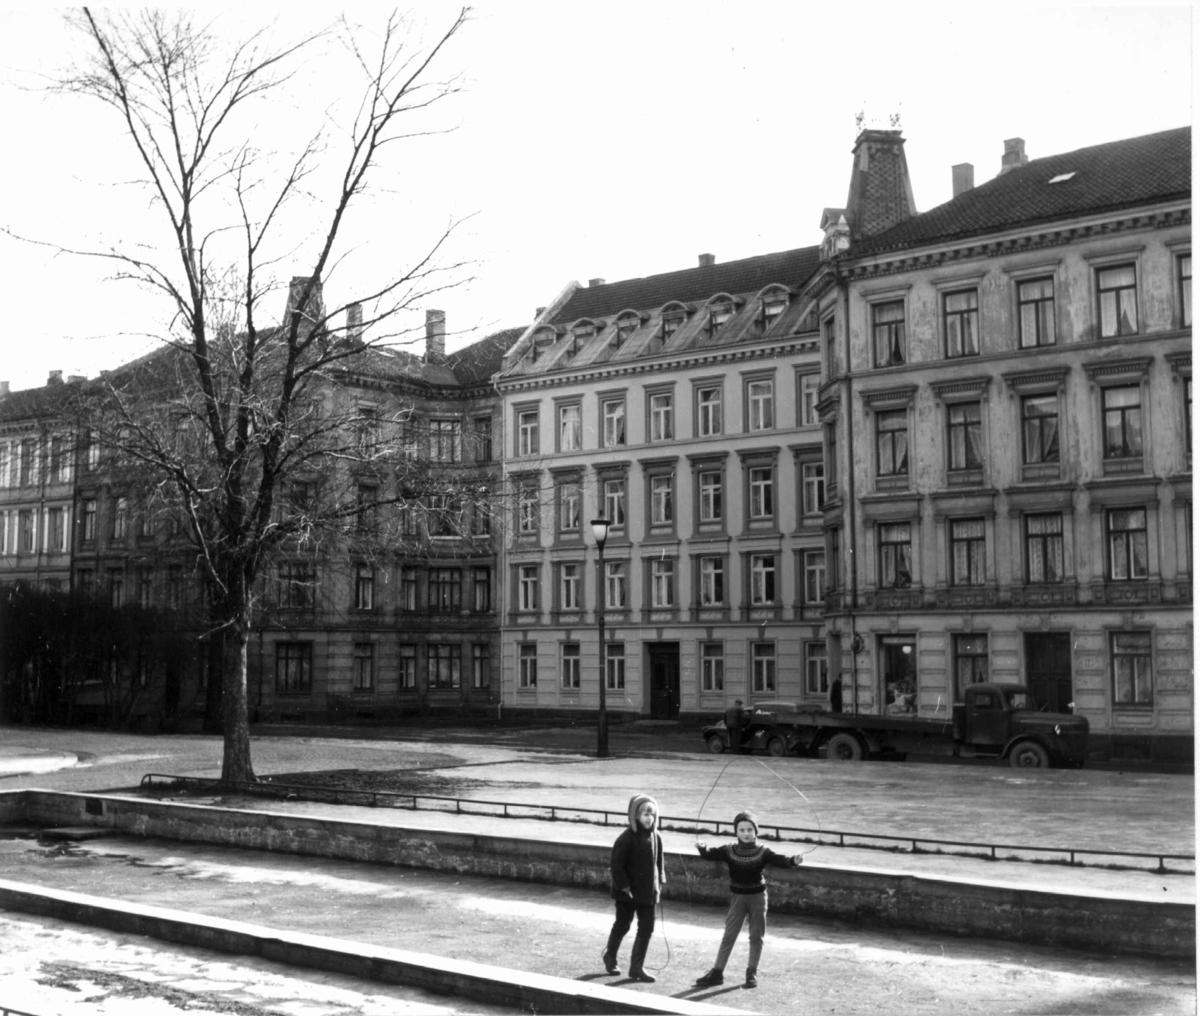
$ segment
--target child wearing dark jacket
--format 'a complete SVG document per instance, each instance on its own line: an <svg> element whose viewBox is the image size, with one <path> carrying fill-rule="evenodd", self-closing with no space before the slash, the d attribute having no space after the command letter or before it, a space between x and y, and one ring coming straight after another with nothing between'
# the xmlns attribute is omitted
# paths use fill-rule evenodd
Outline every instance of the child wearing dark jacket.
<svg viewBox="0 0 1200 1016"><path fill-rule="evenodd" d="M655 926L655 909L665 877L662 840L657 831L658 808L655 800L647 795L637 794L631 798L628 808L628 828L619 835L613 846L611 856L612 892L617 914L601 959L609 975L620 975L617 959L618 950L636 915L638 926L631 953L629 977L642 982L653 982L657 979L644 971L644 961Z"/></svg>
<svg viewBox="0 0 1200 1016"><path fill-rule="evenodd" d="M802 855L784 856L757 842L758 824L754 815L746 810L735 815L734 826L738 842L710 848L702 842L697 843L698 852L706 859L724 861L728 866L731 895L724 933L714 967L694 983L703 987L724 984L723 972L744 922L749 919L749 954L745 985L749 988L757 987L757 969L761 954L766 925L768 901L764 870L767 865L783 868L797 866L803 862Z"/></svg>

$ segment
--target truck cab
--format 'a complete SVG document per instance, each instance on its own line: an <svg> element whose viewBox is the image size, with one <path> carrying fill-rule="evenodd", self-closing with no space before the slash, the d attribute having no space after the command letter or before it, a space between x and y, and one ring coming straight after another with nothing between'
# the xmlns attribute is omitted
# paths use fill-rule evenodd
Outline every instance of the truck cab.
<svg viewBox="0 0 1200 1016"><path fill-rule="evenodd" d="M1013 766L1019 768L1045 767L1051 765L1080 766L1086 759L1088 724L1086 718L1069 714L1044 712L1036 710L1029 689L1022 685L987 682L970 686L964 690L964 701L953 706L954 737L964 748L964 754L970 753L1008 758Z"/></svg>

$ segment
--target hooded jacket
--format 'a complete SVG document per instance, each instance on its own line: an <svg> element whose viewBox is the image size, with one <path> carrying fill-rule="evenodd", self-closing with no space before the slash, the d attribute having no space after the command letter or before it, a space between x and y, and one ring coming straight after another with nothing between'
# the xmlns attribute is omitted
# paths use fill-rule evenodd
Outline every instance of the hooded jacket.
<svg viewBox="0 0 1200 1016"><path fill-rule="evenodd" d="M630 799L628 810L628 828L619 835L613 846L611 857L612 883L611 895L615 900L629 902L639 906L654 905L658 902L661 887L665 882L665 872L662 841L657 831L658 815L658 803L649 795L637 794ZM655 807L655 820L650 830L642 829L637 821L637 813L646 802Z"/></svg>

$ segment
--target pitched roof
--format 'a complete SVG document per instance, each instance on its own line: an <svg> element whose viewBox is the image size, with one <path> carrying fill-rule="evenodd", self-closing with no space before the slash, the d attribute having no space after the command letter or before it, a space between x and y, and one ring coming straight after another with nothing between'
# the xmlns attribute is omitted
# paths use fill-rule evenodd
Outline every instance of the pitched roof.
<svg viewBox="0 0 1200 1016"><path fill-rule="evenodd" d="M578 289L554 317L552 324L565 324L584 318L607 317L629 308L641 310L656 309L671 301L703 301L718 293L744 294L757 292L769 284L780 283L797 288L815 271L819 263L819 247L813 246L707 266L703 266L652 276Z"/></svg>
<svg viewBox="0 0 1200 1016"><path fill-rule="evenodd" d="M0 423L12 423L30 420L52 418L64 413L72 408L72 401L79 395L79 383L58 383L11 392L0 397Z"/></svg>
<svg viewBox="0 0 1200 1016"><path fill-rule="evenodd" d="M975 235L984 235L1016 227L1191 197L1191 127L1186 127L1084 148L1031 161L956 197L950 201L854 245L847 258ZM1050 180L1068 174L1072 176L1054 184Z"/></svg>
<svg viewBox="0 0 1200 1016"><path fill-rule="evenodd" d="M468 346L447 355L447 364L460 384L471 385L485 382L499 371L504 356L526 330L523 326L498 331Z"/></svg>

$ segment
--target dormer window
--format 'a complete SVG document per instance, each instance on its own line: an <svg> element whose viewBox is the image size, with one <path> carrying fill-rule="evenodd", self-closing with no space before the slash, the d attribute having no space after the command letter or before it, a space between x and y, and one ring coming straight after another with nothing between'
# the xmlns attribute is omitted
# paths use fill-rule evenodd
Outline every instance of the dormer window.
<svg viewBox="0 0 1200 1016"><path fill-rule="evenodd" d="M637 312L627 311L618 316L615 323L616 331L614 342L616 348L620 348L641 324L641 317Z"/></svg>
<svg viewBox="0 0 1200 1016"><path fill-rule="evenodd" d="M731 298L722 297L715 299L708 307L708 328L710 336L716 333L719 328L733 317L736 309L734 302Z"/></svg>
<svg viewBox="0 0 1200 1016"><path fill-rule="evenodd" d="M688 315L687 308L681 304L671 304L663 309L662 338L664 343L686 322Z"/></svg>
<svg viewBox="0 0 1200 1016"><path fill-rule="evenodd" d="M590 321L583 321L576 324L573 329L573 336L576 342L590 338L595 335L596 329L594 323Z"/></svg>
<svg viewBox="0 0 1200 1016"><path fill-rule="evenodd" d="M759 320L760 328L760 334L765 334L786 309L790 298L789 294L784 288L774 288L763 293L761 299L761 308Z"/></svg>
<svg viewBox="0 0 1200 1016"><path fill-rule="evenodd" d="M543 327L534 332L531 347L531 360L536 361L543 351L544 351L554 344L558 336L556 330L551 327Z"/></svg>

